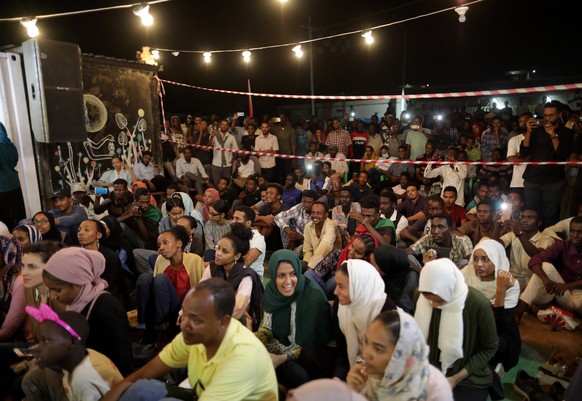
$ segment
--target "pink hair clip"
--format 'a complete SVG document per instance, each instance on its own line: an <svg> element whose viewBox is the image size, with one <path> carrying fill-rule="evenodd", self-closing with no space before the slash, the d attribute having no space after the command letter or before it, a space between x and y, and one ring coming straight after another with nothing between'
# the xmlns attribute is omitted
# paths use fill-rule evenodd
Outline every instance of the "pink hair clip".
<svg viewBox="0 0 582 401"><path fill-rule="evenodd" d="M58 317L57 313L52 310L49 306L45 304L41 304L38 309L31 306L26 306L25 311L40 323L47 320L52 321L64 328L68 332L74 337L81 341L81 337L77 333L76 331L65 322Z"/></svg>

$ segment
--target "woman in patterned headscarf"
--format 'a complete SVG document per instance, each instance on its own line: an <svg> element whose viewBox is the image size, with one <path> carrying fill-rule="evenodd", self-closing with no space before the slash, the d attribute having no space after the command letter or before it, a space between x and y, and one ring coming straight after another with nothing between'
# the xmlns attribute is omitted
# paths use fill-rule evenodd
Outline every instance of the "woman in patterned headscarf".
<svg viewBox="0 0 582 401"><path fill-rule="evenodd" d="M367 328L362 347L362 355L364 362L354 365L348 374L347 381L352 390L365 394L368 400L382 400L405 401L414 400L453 401L451 388L444 375L428 361L429 348L417 324L412 316L401 310L396 311L386 311L377 316Z"/></svg>
<svg viewBox="0 0 582 401"><path fill-rule="evenodd" d="M20 225L14 228L12 232L13 238L17 239L20 243L23 249L30 245L35 243L43 239L41 232L34 226L26 224L24 225Z"/></svg>
<svg viewBox="0 0 582 401"><path fill-rule="evenodd" d="M10 305L14 283L15 280L19 273L21 268L22 248L20 244L16 239L0 236L0 248L1 254L0 261L0 271L2 280L0 284L0 323L3 323Z"/></svg>

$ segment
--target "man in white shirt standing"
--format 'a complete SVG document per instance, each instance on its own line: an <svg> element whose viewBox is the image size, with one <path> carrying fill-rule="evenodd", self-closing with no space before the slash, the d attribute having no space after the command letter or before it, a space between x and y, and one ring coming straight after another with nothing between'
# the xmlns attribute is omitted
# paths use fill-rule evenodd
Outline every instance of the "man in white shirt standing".
<svg viewBox="0 0 582 401"><path fill-rule="evenodd" d="M255 151L269 153L277 153L279 150L279 146L277 137L269 132L271 128L269 122L262 122L260 126L261 134L255 140ZM272 182L275 176L275 156L259 156L259 161L261 169L262 175L266 178L268 182Z"/></svg>
<svg viewBox="0 0 582 401"><path fill-rule="evenodd" d="M231 225L240 224L251 229L253 235L250 241L250 248L244 258L244 266L253 269L263 280L264 270L264 262L266 250L266 245L264 237L256 229L252 228L252 225L256 216L255 212L252 208L245 206L240 206L234 209L233 217Z"/></svg>
<svg viewBox="0 0 582 401"><path fill-rule="evenodd" d="M214 149L211 170L211 175L212 181L216 186L221 177L230 177L232 170L233 153L225 150ZM235 138L229 131L229 121L222 119L219 124L219 131L213 130L209 139L209 145L218 148L237 150L239 149Z"/></svg>
<svg viewBox="0 0 582 401"><path fill-rule="evenodd" d="M193 152L191 147L186 147L183 151L183 158L176 159L176 176L181 179L185 179L189 186L194 185L196 190L197 194L203 194L204 190L203 185L211 186L209 177L199 159L191 157Z"/></svg>
<svg viewBox="0 0 582 401"><path fill-rule="evenodd" d="M511 162L518 162L527 161L527 158L520 158L520 147L525 137L524 133L532 130L528 125L528 120L534 117L529 113L524 113L519 118L519 128L521 133L508 140L507 160ZM525 165L514 165L513 170L512 179L510 184L510 188L524 188L523 174L527 166Z"/></svg>

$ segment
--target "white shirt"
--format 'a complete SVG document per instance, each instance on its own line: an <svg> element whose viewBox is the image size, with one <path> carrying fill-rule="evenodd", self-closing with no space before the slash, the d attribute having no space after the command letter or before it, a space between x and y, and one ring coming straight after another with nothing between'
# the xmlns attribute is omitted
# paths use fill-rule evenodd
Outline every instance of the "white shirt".
<svg viewBox="0 0 582 401"><path fill-rule="evenodd" d="M250 159L249 160L246 165L241 162L238 168L237 173L239 177L245 178L250 176L254 174L255 172L255 168L254 163L257 162Z"/></svg>
<svg viewBox="0 0 582 401"><path fill-rule="evenodd" d="M527 165L514 165L512 179L510 185L511 188L523 188L524 186L523 173L525 172ZM520 134L511 138L508 143L507 157L514 156L518 155L520 151L520 146L525 137L523 134Z"/></svg>
<svg viewBox="0 0 582 401"><path fill-rule="evenodd" d="M277 137L269 133L267 137L263 135L258 136L255 140L255 151L262 151L272 149L272 153L276 153L279 149L278 141ZM261 168L271 168L275 167L275 156L259 156L259 161Z"/></svg>
<svg viewBox="0 0 582 401"><path fill-rule="evenodd" d="M131 188L132 182L132 178L131 173L127 170L123 168L119 174L115 169L106 171L102 174L99 181L101 181L112 184L116 179L123 179L127 181L129 189Z"/></svg>
<svg viewBox="0 0 582 401"><path fill-rule="evenodd" d="M266 245L265 240L263 235L259 233L256 229L252 229L253 236L250 241L250 249L256 249L261 253L258 257L249 267L253 269L259 276L263 277L264 273L264 262L266 250Z"/></svg>
<svg viewBox="0 0 582 401"><path fill-rule="evenodd" d="M524 285L530 279L533 273L529 268L528 265L531 258L524 249L518 237L512 232L510 232L501 236L500 241L502 241L505 247L511 246L510 253L510 272L516 277L525 279ZM536 248L545 249L552 245L555 241L554 238L539 232L529 239L529 240Z"/></svg>
<svg viewBox="0 0 582 401"><path fill-rule="evenodd" d="M331 161L331 169L335 171L337 173L342 174L348 171L348 166L346 161L339 161L335 160L337 161ZM335 158L339 158L344 159L347 157L342 153L338 152L335 157ZM331 155L329 153L324 156L326 158L331 158Z"/></svg>
<svg viewBox="0 0 582 401"><path fill-rule="evenodd" d="M189 164L183 157L176 160L176 177L181 178L187 173L191 173L202 177L206 179L208 176L205 171L199 159L192 157Z"/></svg>
<svg viewBox="0 0 582 401"><path fill-rule="evenodd" d="M452 186L456 188L457 192L457 199L456 204L464 207L464 179L467 177L468 169L466 165L454 164L452 169L450 165L443 165L433 169L433 163L428 163L424 173L424 178L434 178L441 176L443 180L441 195L442 196L444 189L448 186Z"/></svg>
<svg viewBox="0 0 582 401"><path fill-rule="evenodd" d="M396 226L396 240L398 241L400 237L399 236L401 231L409 225L407 218L403 215L398 222ZM390 217L388 217L392 222L396 224L397 214L398 213L395 209ZM383 214L381 214L381 218L388 218Z"/></svg>
<svg viewBox="0 0 582 401"><path fill-rule="evenodd" d="M138 180L151 180L158 174L154 166L150 161L146 167L140 160L138 163L134 164L133 169L134 174Z"/></svg>
<svg viewBox="0 0 582 401"><path fill-rule="evenodd" d="M398 158L396 157L390 156L387 160L383 157L379 157L374 167L378 170L385 172L387 172L392 165L392 163L387 163L382 161L389 160L398 160Z"/></svg>
<svg viewBox="0 0 582 401"><path fill-rule="evenodd" d="M218 150L213 150L213 156L212 165L219 167L227 167L231 165L233 154L232 152L224 151L224 165L221 165L221 155L222 151ZM224 144L224 148L235 150L239 150L235 137L228 132L222 137L225 138ZM212 139L211 145L214 147L222 147L215 136ZM217 135L223 135L220 131Z"/></svg>

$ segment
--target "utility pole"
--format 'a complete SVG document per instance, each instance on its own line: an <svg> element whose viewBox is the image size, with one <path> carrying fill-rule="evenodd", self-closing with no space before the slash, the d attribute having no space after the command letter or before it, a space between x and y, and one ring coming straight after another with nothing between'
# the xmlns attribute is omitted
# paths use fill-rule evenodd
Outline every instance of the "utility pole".
<svg viewBox="0 0 582 401"><path fill-rule="evenodd" d="M314 96L314 90L313 67L313 43L311 42L312 38L312 31L311 16L309 16L308 19L308 23L309 41L310 39L309 47L309 51L310 73L310 83L311 95ZM314 100L312 97L311 102L311 116L315 115L315 111Z"/></svg>
<svg viewBox="0 0 582 401"><path fill-rule="evenodd" d="M407 29L404 23L404 28L403 49L402 72L402 79L401 83L402 87L402 92L401 90L402 97L400 103L402 109L398 112L397 110L397 115L400 115L406 108L406 102L404 98L405 93L406 79L406 63L407 53L406 49L407 45Z"/></svg>

